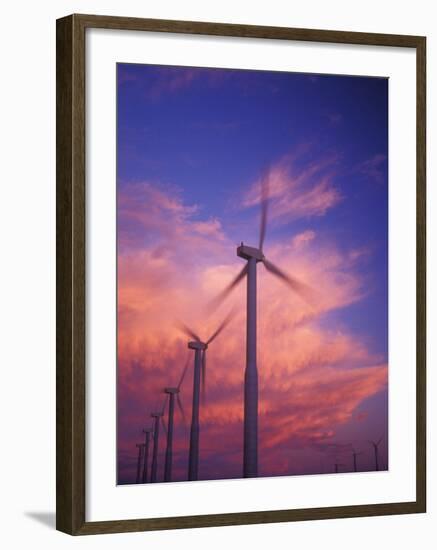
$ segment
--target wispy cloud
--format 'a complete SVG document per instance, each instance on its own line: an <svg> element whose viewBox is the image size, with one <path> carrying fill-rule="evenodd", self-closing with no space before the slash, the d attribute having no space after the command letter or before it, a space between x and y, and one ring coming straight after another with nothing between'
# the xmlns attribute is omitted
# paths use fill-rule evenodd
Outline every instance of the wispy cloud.
<svg viewBox="0 0 437 550"><path fill-rule="evenodd" d="M303 166L298 166L300 160L298 155L286 155L281 160L270 167L269 176L269 194L270 202L269 213L273 220L288 222L292 220L322 216L342 200L341 194L334 184L335 169L338 161L338 156L330 154L321 160L310 161ZM259 203L261 199L260 192L260 181L256 180L245 196L243 203L243 207L251 207Z"/></svg>
<svg viewBox="0 0 437 550"><path fill-rule="evenodd" d="M356 171L365 176L379 184L383 184L386 180L387 174L387 170L386 165L387 159L386 155L382 154L377 154L359 164Z"/></svg>

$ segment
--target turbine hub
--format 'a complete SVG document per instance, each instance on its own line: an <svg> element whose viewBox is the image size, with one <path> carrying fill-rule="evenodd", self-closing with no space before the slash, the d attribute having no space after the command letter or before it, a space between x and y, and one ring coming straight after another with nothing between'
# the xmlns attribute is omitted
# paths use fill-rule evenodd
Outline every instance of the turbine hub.
<svg viewBox="0 0 437 550"><path fill-rule="evenodd" d="M168 394L175 394L179 393L179 389L174 387L167 387L169 388L164 388L164 392Z"/></svg>
<svg viewBox="0 0 437 550"><path fill-rule="evenodd" d="M191 349L199 350L203 350L207 349L208 346L205 343L197 341L192 341L188 342L188 348Z"/></svg>
<svg viewBox="0 0 437 550"><path fill-rule="evenodd" d="M162 412L153 412L155 413L151 413L151 417L158 418L164 415L163 414Z"/></svg>
<svg viewBox="0 0 437 550"><path fill-rule="evenodd" d="M257 262L263 261L264 259L264 255L261 250L256 248L247 246L248 245L241 244L237 249L237 256L241 257L247 260L252 259L250 258L255 258Z"/></svg>

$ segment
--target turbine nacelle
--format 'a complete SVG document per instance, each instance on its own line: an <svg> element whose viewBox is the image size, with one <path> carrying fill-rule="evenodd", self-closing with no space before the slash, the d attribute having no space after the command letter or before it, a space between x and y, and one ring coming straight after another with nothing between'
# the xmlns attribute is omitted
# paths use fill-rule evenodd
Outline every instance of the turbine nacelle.
<svg viewBox="0 0 437 550"><path fill-rule="evenodd" d="M207 344L199 341L192 341L188 342L188 348L196 350L206 350L208 346Z"/></svg>
<svg viewBox="0 0 437 550"><path fill-rule="evenodd" d="M178 394L180 390L176 387L166 387L168 388L164 388L164 392L168 394Z"/></svg>
<svg viewBox="0 0 437 550"><path fill-rule="evenodd" d="M261 249L256 248L245 245L242 243L237 249L237 256L249 260L253 257L258 262L264 261L265 257Z"/></svg>
<svg viewBox="0 0 437 550"><path fill-rule="evenodd" d="M151 412L151 417L156 418L162 417L165 414L162 412L153 412L152 414Z"/></svg>

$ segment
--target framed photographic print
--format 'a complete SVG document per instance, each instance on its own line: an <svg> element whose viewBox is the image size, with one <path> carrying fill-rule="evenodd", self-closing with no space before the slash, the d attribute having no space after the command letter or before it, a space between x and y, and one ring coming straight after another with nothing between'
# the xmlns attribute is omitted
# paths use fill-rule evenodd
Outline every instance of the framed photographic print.
<svg viewBox="0 0 437 550"><path fill-rule="evenodd" d="M425 512L426 507L425 386L425 92L425 37L82 15L73 15L57 21L57 528L72 535Z"/></svg>

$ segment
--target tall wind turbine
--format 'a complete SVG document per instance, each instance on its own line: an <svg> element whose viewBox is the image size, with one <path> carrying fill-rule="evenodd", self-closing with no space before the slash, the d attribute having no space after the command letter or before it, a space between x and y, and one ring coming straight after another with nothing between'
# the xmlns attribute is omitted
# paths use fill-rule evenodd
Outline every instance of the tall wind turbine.
<svg viewBox="0 0 437 550"><path fill-rule="evenodd" d="M228 324L233 316L232 311L224 320L210 338L203 342L196 333L185 325L179 327L193 340L188 342L188 348L194 350L194 364L193 387L192 412L190 435L188 478L190 480L198 480L199 446L199 416L200 394L200 385L202 380L202 393L205 398L206 367L206 351L211 343L215 340Z"/></svg>
<svg viewBox="0 0 437 550"><path fill-rule="evenodd" d="M151 417L153 418L153 452L152 456L151 477L150 482L154 484L157 480L158 456L159 442L159 438L160 422L165 432L166 431L163 417L166 403L168 395L165 400L161 411L151 413Z"/></svg>
<svg viewBox="0 0 437 550"><path fill-rule="evenodd" d="M258 473L258 382L257 359L257 264L261 262L268 271L283 281L296 293L308 301L311 296L310 288L301 282L285 273L265 257L263 250L267 224L268 200L268 190L270 174L268 170L261 181L261 209L260 230L258 248L247 246L242 243L237 249L237 256L246 260L246 264L238 274L212 303L217 303L223 299L247 276L246 357L246 365L244 379L244 450L243 473L244 477L257 477Z"/></svg>
<svg viewBox="0 0 437 550"><path fill-rule="evenodd" d="M164 481L168 482L171 481L172 475L172 457L173 437L174 415L174 405L175 397L182 417L185 424L185 414L180 397L180 389L186 374L189 364L189 357L184 368L178 384L176 387L165 387L164 392L168 394L169 402L167 430L167 443L165 459Z"/></svg>
<svg viewBox="0 0 437 550"><path fill-rule="evenodd" d="M375 470L378 471L379 471L379 450L378 448L380 444L382 441L383 437L381 437L377 442L371 441L368 442L373 446L374 451L375 463Z"/></svg>
<svg viewBox="0 0 437 550"><path fill-rule="evenodd" d="M147 483L148 463L149 452L150 444L150 437L153 432L154 431L150 428L148 429L143 429L143 433L145 434L144 451L143 466L142 479L142 483Z"/></svg>
<svg viewBox="0 0 437 550"><path fill-rule="evenodd" d="M138 449L137 467L136 480L136 484L140 483L141 469L141 465L143 457L144 443L139 443L141 444L135 444Z"/></svg>

